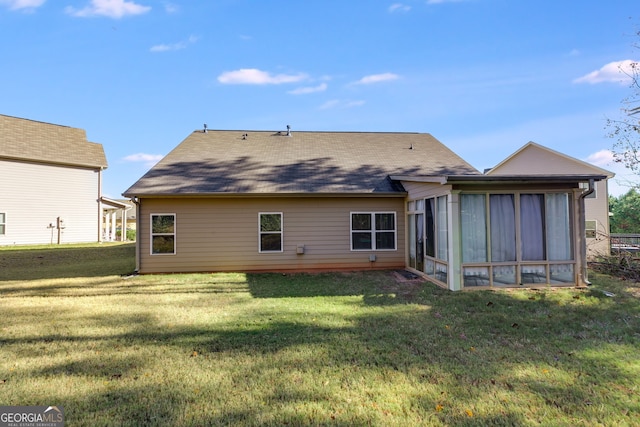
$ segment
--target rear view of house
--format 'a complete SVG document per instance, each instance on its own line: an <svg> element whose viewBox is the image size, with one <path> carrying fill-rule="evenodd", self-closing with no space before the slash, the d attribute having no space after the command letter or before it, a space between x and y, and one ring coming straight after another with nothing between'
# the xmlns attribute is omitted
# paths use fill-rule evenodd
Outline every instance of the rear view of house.
<svg viewBox="0 0 640 427"><path fill-rule="evenodd" d="M586 283L584 200L598 182L608 178L600 170L584 169L537 172L482 174L431 135L426 133L245 131L215 131L206 129L195 131L123 194L137 203L137 270L141 273L218 271L305 271L407 268L448 289L534 285L582 285Z"/></svg>
<svg viewBox="0 0 640 427"><path fill-rule="evenodd" d="M102 210L101 205L101 172L108 166L102 144L88 142L85 131L81 129L0 115L0 245L96 242L101 239Z"/></svg>

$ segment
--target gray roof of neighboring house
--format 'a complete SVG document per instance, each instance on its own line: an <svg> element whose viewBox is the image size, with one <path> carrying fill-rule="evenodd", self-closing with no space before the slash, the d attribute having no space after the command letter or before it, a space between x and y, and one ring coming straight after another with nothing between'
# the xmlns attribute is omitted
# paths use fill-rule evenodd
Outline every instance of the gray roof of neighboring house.
<svg viewBox="0 0 640 427"><path fill-rule="evenodd" d="M364 194L405 192L401 184L391 180L390 175L415 176L481 174L477 170L428 133L335 132L315 132L293 131L289 137L286 131L210 131L195 131L125 192L125 196L201 195L230 194Z"/></svg>
<svg viewBox="0 0 640 427"><path fill-rule="evenodd" d="M0 114L0 158L17 160L96 168L107 168L107 161L102 145L87 141L86 132L81 129L13 117Z"/></svg>

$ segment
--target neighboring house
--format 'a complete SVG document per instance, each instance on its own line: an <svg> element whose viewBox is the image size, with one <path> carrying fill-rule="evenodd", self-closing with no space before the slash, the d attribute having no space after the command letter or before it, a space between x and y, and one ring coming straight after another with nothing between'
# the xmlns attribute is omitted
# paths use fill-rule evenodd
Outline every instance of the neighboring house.
<svg viewBox="0 0 640 427"><path fill-rule="evenodd" d="M586 281L586 260L582 252L585 223L577 219L584 206L583 186L607 179L603 173L563 171L559 174L483 175L429 134L414 133L211 131L195 131L123 194L137 203L137 270L141 273L224 271L312 271L368 269L409 269L452 291L470 287L537 285L584 285Z"/></svg>
<svg viewBox="0 0 640 427"><path fill-rule="evenodd" d="M104 197L101 198L103 213L102 241L127 241L126 229L135 229L135 213L134 204L129 200L117 200ZM124 234L121 230L125 230Z"/></svg>
<svg viewBox="0 0 640 427"><path fill-rule="evenodd" d="M615 177L613 173L590 164L534 143L530 142L489 171L486 175L493 175L544 174L549 176L571 174L590 174L605 175L606 179L597 182L594 191L585 197L585 208L584 213L587 257L591 258L610 254L609 200L608 187L608 179Z"/></svg>
<svg viewBox="0 0 640 427"><path fill-rule="evenodd" d="M101 238L101 183L102 171L108 166L102 144L87 142L85 130L2 115L0 115L0 245L39 244L86 242L98 242Z"/></svg>

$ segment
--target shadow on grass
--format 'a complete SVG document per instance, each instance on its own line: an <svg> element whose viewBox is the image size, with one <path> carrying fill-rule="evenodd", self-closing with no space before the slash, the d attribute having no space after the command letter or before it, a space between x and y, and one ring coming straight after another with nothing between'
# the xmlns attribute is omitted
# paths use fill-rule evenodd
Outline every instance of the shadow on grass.
<svg viewBox="0 0 640 427"><path fill-rule="evenodd" d="M640 324L637 300L609 298L594 290L559 290L573 294L567 299L560 299L551 291L518 290L511 292L479 291L453 294L428 283L398 283L389 271L359 273L327 274L249 274L234 282L216 282L211 275L193 275L193 282L171 284L172 276L159 276L148 283L138 279L117 286L112 295L147 294L149 305L140 307L141 312L151 309L154 295L194 293L200 295L188 304L205 307L216 304L220 294L238 294L245 303L249 294L260 303L245 315L198 325L168 328L159 315L132 314L128 315L91 314L83 317L62 307L55 310L58 324L89 325L104 334L56 333L22 337L0 336L0 352L10 348L12 357L25 358L42 342L49 352L64 354L71 349L100 348L100 354L93 352L24 373L34 381L40 378L90 378L109 385L104 391L62 398L53 392L45 398L65 406L70 421L79 424L154 425L279 425L353 425L384 424L384 414L373 408L343 416L320 413L315 420L304 414L289 413L286 418L274 408L306 402L330 408L336 404L331 394L291 380L286 372L323 373L344 384L363 386L360 379L372 375L388 378L400 375L437 392L406 396L406 406L444 425L522 425L555 422L545 412L592 424L603 424L597 407L629 415L623 422L640 413L640 397L637 390L638 373L627 369L616 356L638 348ZM270 386L258 392L257 400L274 404L263 406L248 400L243 408L228 405L218 383L196 382L202 400L183 384L183 377L193 370L227 369L228 382L239 385L232 393L248 393L243 387L268 381ZM266 299L338 297L355 296L353 312L321 313L341 326L315 320L308 307L299 308L293 300L284 314ZM453 412L449 408L469 408L489 397L500 403L496 396L515 401L530 400L539 413L521 412L502 407L488 414ZM159 383L149 384L140 377L142 371L157 368L155 356L169 351L172 363L185 366L168 372ZM28 305L12 307L7 301L3 317L24 328L40 320ZM203 405L192 418L184 419L188 405ZM292 360L278 355L300 349L309 349ZM631 402L610 397L622 390ZM229 369L230 362L245 359L241 368ZM285 373L280 377L268 376L273 371ZM374 309L355 310L357 304ZM124 355L110 349L123 347ZM441 412L433 409L442 404L446 408Z"/></svg>
<svg viewBox="0 0 640 427"><path fill-rule="evenodd" d="M246 278L249 291L254 298L304 298L342 296L362 296L366 304L377 305L401 304L414 302L417 296L424 288L425 280L412 280L400 281L401 275L394 271L382 271L369 271L334 273L317 273L307 274L303 273L291 274L247 274ZM442 292L439 288L434 288L433 292Z"/></svg>
<svg viewBox="0 0 640 427"><path fill-rule="evenodd" d="M133 277L99 277L84 281L56 281L49 283L35 281L30 283L25 279L25 283L0 284L0 296L9 297L48 297L55 296L73 298L124 295L132 295L235 294L248 293L254 298L262 299L271 298L302 298L350 296L362 297L366 305L381 305L404 304L412 302L423 289L424 281L406 281L401 283L396 280L398 276L394 271L370 271L364 272L305 274L253 273L164 275L149 275ZM20 272L21 277L31 276L36 277L40 273ZM437 288L433 292L448 292Z"/></svg>
<svg viewBox="0 0 640 427"><path fill-rule="evenodd" d="M84 247L54 246L50 248L40 248L36 249L21 247L0 250L0 281L12 281L84 277L94 277L129 274L135 270L135 243L115 244L106 243L102 245L93 245Z"/></svg>

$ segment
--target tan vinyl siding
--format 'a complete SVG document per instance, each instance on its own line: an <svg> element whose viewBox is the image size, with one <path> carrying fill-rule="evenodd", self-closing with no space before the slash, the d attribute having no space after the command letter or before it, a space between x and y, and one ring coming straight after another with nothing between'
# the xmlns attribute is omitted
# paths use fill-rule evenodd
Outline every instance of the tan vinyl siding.
<svg viewBox="0 0 640 427"><path fill-rule="evenodd" d="M587 172L600 174L606 171L595 166L533 143L530 143L488 172L491 175L559 175L581 174Z"/></svg>
<svg viewBox="0 0 640 427"><path fill-rule="evenodd" d="M589 220L596 221L596 234L595 238L587 238L587 247L589 257L601 255L608 255L610 251L610 241L609 236L610 232L609 225L609 209L607 181L598 181L596 185L595 197L589 197L585 198L585 220Z"/></svg>
<svg viewBox="0 0 640 427"><path fill-rule="evenodd" d="M57 229L48 228L49 224L56 224L57 217L62 217L65 227L61 235L61 243L94 242L98 240L99 221L98 210L98 200L99 171L80 168L56 166L32 163L0 160L0 212L6 213L6 233L0 236L0 245L27 244L42 244L57 243Z"/></svg>
<svg viewBox="0 0 640 427"><path fill-rule="evenodd" d="M404 268L404 198L323 198L303 197L299 198L217 198L181 199L141 199L139 219L140 273L213 271L251 271L322 270L380 268ZM352 251L350 244L350 212L396 212L396 251ZM151 213L174 213L176 217L176 255L150 255L149 222ZM258 253L258 216L259 212L281 212L283 216L283 252ZM298 245L304 245L304 254L297 254ZM376 262L369 262L370 254L376 254Z"/></svg>

